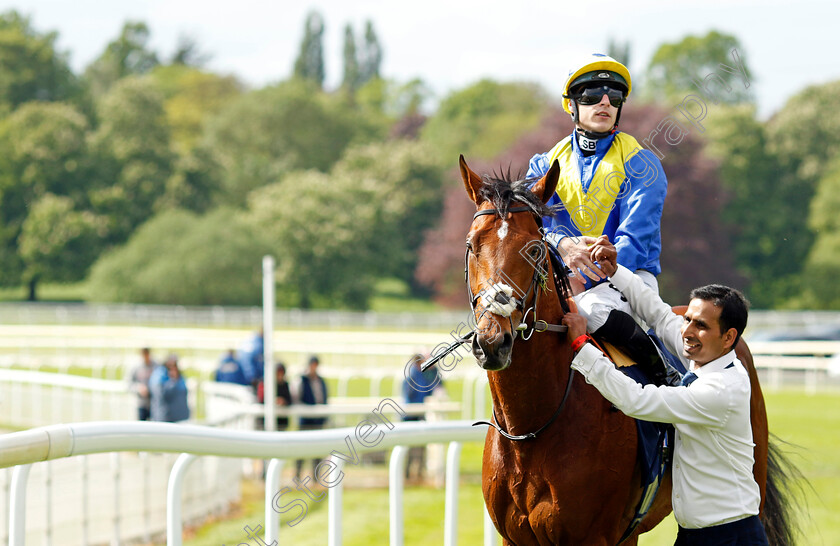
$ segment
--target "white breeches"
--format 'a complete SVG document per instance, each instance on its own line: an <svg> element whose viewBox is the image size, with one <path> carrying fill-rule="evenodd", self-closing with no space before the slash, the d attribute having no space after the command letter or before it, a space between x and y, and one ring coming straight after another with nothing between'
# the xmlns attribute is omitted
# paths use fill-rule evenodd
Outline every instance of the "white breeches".
<svg viewBox="0 0 840 546"><path fill-rule="evenodd" d="M614 308L631 315L646 332L648 327L641 318L634 314L629 304L618 289L611 287L610 282L605 282L579 294L573 298L578 308L578 312L586 318L588 322L587 329L590 333L595 331L605 324L610 313ZM633 272L648 286L658 294L658 283L656 277L648 271L638 270Z"/></svg>

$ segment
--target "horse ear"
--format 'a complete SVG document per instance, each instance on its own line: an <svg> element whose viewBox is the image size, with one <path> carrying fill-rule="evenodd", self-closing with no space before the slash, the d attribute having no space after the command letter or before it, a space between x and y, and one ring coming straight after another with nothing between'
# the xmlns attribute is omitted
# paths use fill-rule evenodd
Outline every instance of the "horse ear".
<svg viewBox="0 0 840 546"><path fill-rule="evenodd" d="M480 192L483 182L480 177L469 168L462 153L459 158L459 163L461 175L463 181L468 195L470 198L478 207L484 200Z"/></svg>
<svg viewBox="0 0 840 546"><path fill-rule="evenodd" d="M559 163L556 159L552 164L549 170L543 178L542 178L531 188L534 193L541 198L544 203L547 203L551 196L555 193L559 178L560 168Z"/></svg>

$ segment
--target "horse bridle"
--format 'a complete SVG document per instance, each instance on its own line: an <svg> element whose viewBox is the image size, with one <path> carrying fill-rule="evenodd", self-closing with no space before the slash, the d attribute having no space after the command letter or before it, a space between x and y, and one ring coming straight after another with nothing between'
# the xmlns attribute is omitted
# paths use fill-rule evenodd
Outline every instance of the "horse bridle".
<svg viewBox="0 0 840 546"><path fill-rule="evenodd" d="M518 332L525 342L532 337L533 333L538 333L549 331L564 333L567 329L566 325L551 324L536 317L539 292L535 290L537 285L545 286L545 280L548 270L547 266L549 254L546 254L544 262L539 268L535 267L535 271L528 289L521 299L512 298L516 303L516 308L523 312L522 322L515 329L509 317L512 332ZM477 328L469 331L441 351L436 351L433 356L420 365L422 373L450 354L462 345L470 341L476 332ZM475 302L483 294L473 295L470 288L469 275L469 257L471 249L468 243L465 253L464 262L464 276L467 287L468 299L475 319ZM494 214L502 215L498 209L486 209L475 212L473 220L481 216ZM530 212L538 218L537 214L528 206L508 208L507 213ZM526 337L524 331L529 328L524 321L532 311L534 316L534 322L531 328L531 333ZM526 310L525 305L531 292L535 292L534 305ZM548 245L543 234L542 240L543 244ZM509 303L507 301L497 301L503 305ZM505 296L502 294L496 294L496 297ZM559 290L555 281L555 287Z"/></svg>
<svg viewBox="0 0 840 546"><path fill-rule="evenodd" d="M534 267L534 273L529 286L520 299L501 293L494 294L494 300L501 305L506 305L512 300L515 304L515 309L522 313L522 322L514 328L512 321L508 316L512 332L518 331L523 340L527 341L536 333L551 331L562 333L567 332L566 325L551 324L543 320L537 319L537 312L539 297L538 287L546 288L548 269L548 252L543 245L544 254L542 263ZM468 242L465 253L464 264L464 277L467 287L468 297L473 314L475 318L476 303L482 296L483 291L473 295L469 276L469 257L472 250ZM476 212L473 217L473 221L482 215L501 215L501 211L497 209L485 209ZM528 212L537 215L529 206L521 206L508 209L506 213ZM534 318L530 333L526 337L525 332L528 328L526 321L529 314L533 314ZM527 308L527 302L533 295L533 305ZM546 241L543 235L540 240L545 245ZM481 315L476 320L477 325Z"/></svg>
<svg viewBox="0 0 840 546"><path fill-rule="evenodd" d="M522 313L522 322L515 329L509 316L512 332L518 331L523 340L527 341L536 333L547 331L565 333L568 329L565 325L551 324L537 318L539 295L538 285L544 288L548 271L549 258L551 250L545 247L546 254L542 264L534 267L534 273L529 287L521 299L512 298L516 304L516 308ZM494 409L491 421L478 421L472 426L487 425L492 427L502 436L513 441L536 439L537 435L549 427L561 413L569 397L575 370L571 367L564 395L558 408L546 423L533 432L522 435L513 435L507 432L497 424ZM471 307L474 317L476 308L476 301L481 296L481 292L477 295L472 294L469 276L469 257L471 249L468 243L465 255L465 279ZM501 216L502 212L498 209L486 209L475 212L473 221L480 216L493 214ZM537 216L535 212L527 206L509 208L506 213L531 212ZM525 321L532 311L535 323L531 326L531 332L526 338L524 332L527 328ZM476 332L473 330L460 339L461 343L465 342ZM533 306L526 309L527 302L531 293L533 293ZM540 229L542 244L549 245ZM496 293L493 299L496 299L506 294ZM501 304L506 305L508 301L497 301Z"/></svg>

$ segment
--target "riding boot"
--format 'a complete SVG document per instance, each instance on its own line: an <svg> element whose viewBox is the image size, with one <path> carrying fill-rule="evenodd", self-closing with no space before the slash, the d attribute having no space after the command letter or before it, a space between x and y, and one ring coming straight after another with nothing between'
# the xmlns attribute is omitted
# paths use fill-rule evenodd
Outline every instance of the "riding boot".
<svg viewBox="0 0 840 546"><path fill-rule="evenodd" d="M618 347L626 352L655 385L680 385L680 374L665 361L654 342L635 321L629 314L618 310L612 310L605 324L593 333L595 335Z"/></svg>

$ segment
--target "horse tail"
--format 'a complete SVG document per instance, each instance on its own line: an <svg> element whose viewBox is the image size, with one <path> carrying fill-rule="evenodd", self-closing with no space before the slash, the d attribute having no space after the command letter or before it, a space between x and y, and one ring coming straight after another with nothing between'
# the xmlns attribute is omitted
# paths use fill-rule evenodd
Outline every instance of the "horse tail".
<svg viewBox="0 0 840 546"><path fill-rule="evenodd" d="M761 518L770 546L792 546L800 532L798 517L803 508L804 487L809 484L800 471L781 448L779 444L789 444L771 433L768 448L767 473L766 488L764 506Z"/></svg>

